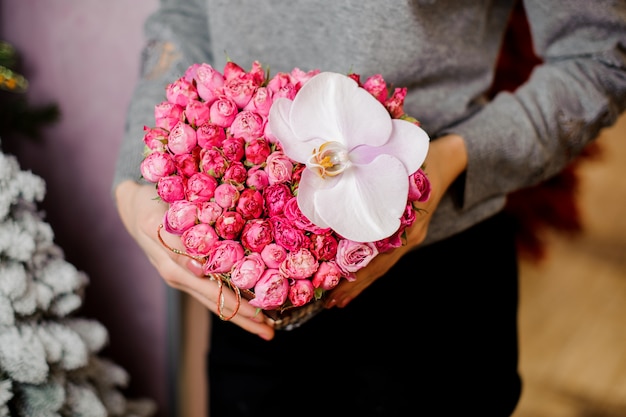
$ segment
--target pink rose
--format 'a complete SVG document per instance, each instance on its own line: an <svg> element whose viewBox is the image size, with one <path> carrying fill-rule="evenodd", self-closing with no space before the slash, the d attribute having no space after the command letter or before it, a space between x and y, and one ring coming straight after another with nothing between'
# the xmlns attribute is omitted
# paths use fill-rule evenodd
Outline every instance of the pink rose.
<svg viewBox="0 0 626 417"><path fill-rule="evenodd" d="M230 133L235 137L242 137L246 143L263 136L264 122L262 117L258 114L248 110L243 110L237 114L230 126Z"/></svg>
<svg viewBox="0 0 626 417"><path fill-rule="evenodd" d="M367 265L374 257L378 255L378 251L374 243L368 242L362 243L344 239L340 240L338 245L336 262L343 271L350 273L356 272Z"/></svg>
<svg viewBox="0 0 626 417"><path fill-rule="evenodd" d="M165 212L163 222L165 230L170 233L180 235L186 230L196 224L197 220L197 206L194 204L186 200L179 200L170 204L167 211Z"/></svg>
<svg viewBox="0 0 626 417"><path fill-rule="evenodd" d="M343 275L342 271L336 263L332 261L326 262L321 262L317 270L312 279L312 283L315 288L321 288L325 290L330 290L337 286L341 279Z"/></svg>
<svg viewBox="0 0 626 417"><path fill-rule="evenodd" d="M286 73L278 73L268 82L267 87L271 92L274 100L277 98L282 97L292 100L294 99L297 92L298 88L296 84L298 83L290 74Z"/></svg>
<svg viewBox="0 0 626 417"><path fill-rule="evenodd" d="M203 267L203 271L205 275L225 273L229 273L235 263L244 257L244 250L239 242L232 240L220 240L212 247L208 255L208 257Z"/></svg>
<svg viewBox="0 0 626 417"><path fill-rule="evenodd" d="M224 81L223 75L208 64L200 64L193 69L194 73L193 77L196 81L197 89L199 97L209 104L212 104L222 92Z"/></svg>
<svg viewBox="0 0 626 417"><path fill-rule="evenodd" d="M316 69L306 72L298 68L294 68L290 73L291 76L295 83L301 86L314 76L320 73L320 69Z"/></svg>
<svg viewBox="0 0 626 417"><path fill-rule="evenodd" d="M185 107L192 101L198 100L199 97L196 89L191 82L187 80L183 77L182 77L172 83L171 83L166 86L166 97L169 102Z"/></svg>
<svg viewBox="0 0 626 417"><path fill-rule="evenodd" d="M310 240L303 230L297 228L283 216L275 216L270 218L270 223L271 221L274 237L274 241L289 251L294 251L302 248L306 248L310 246Z"/></svg>
<svg viewBox="0 0 626 417"><path fill-rule="evenodd" d="M260 115L265 118L267 118L270 109L273 102L272 96L270 91L265 87L259 87L252 97L248 104L244 108L244 110L249 110L254 112Z"/></svg>
<svg viewBox="0 0 626 417"><path fill-rule="evenodd" d="M313 234L310 236L311 244L311 250L319 260L324 261L328 261L334 259L337 253L338 243L337 239L331 234Z"/></svg>
<svg viewBox="0 0 626 417"><path fill-rule="evenodd" d="M260 253L264 248L267 245L273 241L273 237L272 226L269 220L265 219L253 219L246 222L241 233L241 237L240 239L243 246L250 251Z"/></svg>
<svg viewBox="0 0 626 417"><path fill-rule="evenodd" d="M291 159L286 156L282 151L275 151L266 158L266 165L265 170L268 174L269 183L273 184L289 182L292 180L292 173L294 165Z"/></svg>
<svg viewBox="0 0 626 417"><path fill-rule="evenodd" d="M174 173L176 169L175 163L169 153L156 151L149 154L140 164L140 171L143 178L148 181L156 184L160 178L168 176Z"/></svg>
<svg viewBox="0 0 626 417"><path fill-rule="evenodd" d="M416 172L409 176L409 191L408 198L410 201L414 201L423 202L427 201L430 196L431 190L431 185L429 180L427 176L424 171L420 167Z"/></svg>
<svg viewBox="0 0 626 417"><path fill-rule="evenodd" d="M300 248L288 253L286 258L280 266L279 269L286 277L297 279L302 279L310 277L317 271L318 265L317 259L315 257L307 248Z"/></svg>
<svg viewBox="0 0 626 417"><path fill-rule="evenodd" d="M171 103L166 101L156 105L154 110L156 127L158 127L166 130L169 132L179 122L183 120L184 110L182 106Z"/></svg>
<svg viewBox="0 0 626 417"><path fill-rule="evenodd" d="M252 75L244 73L227 79L224 85L223 91L226 96L230 98L236 103L237 107L241 109L245 107L251 99L257 88L254 78Z"/></svg>
<svg viewBox="0 0 626 417"><path fill-rule="evenodd" d="M203 257L208 255L212 247L219 241L219 237L211 225L204 223L200 223L194 225L183 232L181 239L186 250L189 255Z"/></svg>
<svg viewBox="0 0 626 417"><path fill-rule="evenodd" d="M238 201L237 202L236 211L238 212L247 220L261 217L264 210L264 202L263 197L259 191L249 188L247 188L242 191Z"/></svg>
<svg viewBox="0 0 626 417"><path fill-rule="evenodd" d="M213 149L202 149L200 153L200 161L199 165L201 170L206 173L216 178L221 178L223 175L228 165L228 162L220 150L215 148Z"/></svg>
<svg viewBox="0 0 626 417"><path fill-rule="evenodd" d="M238 112L237 105L233 100L227 97L223 96L212 103L210 107L210 118L211 122L217 125L225 128L230 126L234 120Z"/></svg>
<svg viewBox="0 0 626 417"><path fill-rule="evenodd" d="M269 185L269 180L267 174L264 169L263 165L256 165L248 169L246 184L248 187L253 188L257 190L262 190Z"/></svg>
<svg viewBox="0 0 626 417"><path fill-rule="evenodd" d="M200 125L197 130L196 134L197 138L197 142L200 147L204 149L211 149L214 147L220 147L223 143L226 138L225 129L215 124L207 122Z"/></svg>
<svg viewBox="0 0 626 417"><path fill-rule="evenodd" d="M399 118L404 115L404 111L403 106L404 102L407 92L407 88L395 88L394 92L390 98L386 100L384 104L390 114L392 118Z"/></svg>
<svg viewBox="0 0 626 417"><path fill-rule="evenodd" d="M279 245L275 243L267 243L263 248L261 252L261 256L268 268L278 269L280 265L285 259L287 255L286 249Z"/></svg>
<svg viewBox="0 0 626 417"><path fill-rule="evenodd" d="M246 180L247 176L247 172L246 168L242 162L238 161L232 161L225 171L222 180L240 185L244 184ZM239 189L243 187L238 187Z"/></svg>
<svg viewBox="0 0 626 417"><path fill-rule="evenodd" d="M387 87L386 83L381 74L377 74L368 78L362 87L366 90L380 102L383 103L386 101L388 93Z"/></svg>
<svg viewBox="0 0 626 417"><path fill-rule="evenodd" d="M299 207L297 201L297 197L291 197L284 206L283 213L287 219L295 225L298 228L314 234L327 234L332 230L329 228L321 228L313 223L305 216L304 216Z"/></svg>
<svg viewBox="0 0 626 417"><path fill-rule="evenodd" d="M196 173L188 179L186 193L187 199L191 202L199 202L209 201L213 196L218 183L215 178L202 172Z"/></svg>
<svg viewBox="0 0 626 417"><path fill-rule="evenodd" d="M206 201L198 204L198 220L203 223L206 223L212 225L216 222L217 218L222 215L223 209L216 202L212 201Z"/></svg>
<svg viewBox="0 0 626 417"><path fill-rule="evenodd" d="M209 121L210 115L210 109L209 105L205 102L199 101L190 101L186 106L184 111L186 119L191 126L196 127L200 126Z"/></svg>
<svg viewBox="0 0 626 417"><path fill-rule="evenodd" d="M402 241L402 235L404 231L404 227L403 229L398 231L392 235L388 237L375 242L376 247L379 253L383 253L395 248L402 246L403 242Z"/></svg>
<svg viewBox="0 0 626 417"><path fill-rule="evenodd" d="M147 126L144 126L144 135L143 139L144 143L149 149L157 151L166 151L166 143L169 133L165 129L157 127L155 128L151 128Z"/></svg>
<svg viewBox="0 0 626 417"><path fill-rule="evenodd" d="M269 144L264 138L259 138L246 142L245 155L246 161L250 164L254 165L263 163L267 158L271 152Z"/></svg>
<svg viewBox="0 0 626 417"><path fill-rule="evenodd" d="M245 141L241 138L231 136L227 138L224 142L222 146L222 152L226 160L231 161L229 162L240 161L244 157L245 151Z"/></svg>
<svg viewBox="0 0 626 417"><path fill-rule="evenodd" d="M196 133L193 127L181 121L176 124L171 131L168 140L168 149L174 154L181 154L190 153L197 144Z"/></svg>
<svg viewBox="0 0 626 417"><path fill-rule="evenodd" d="M198 159L196 155L196 148L190 153L175 155L173 157L178 173L186 177L190 177L196 173L199 172Z"/></svg>
<svg viewBox="0 0 626 417"><path fill-rule="evenodd" d="M285 206L290 199L294 197L289 187L285 184L274 184L265 188L264 193L265 205L268 212L268 216L271 217L283 214Z"/></svg>
<svg viewBox="0 0 626 417"><path fill-rule="evenodd" d="M169 175L171 176L161 177L157 184L157 193L164 202L171 203L175 201L185 199L185 189L182 176L176 175Z"/></svg>
<svg viewBox="0 0 626 417"><path fill-rule="evenodd" d="M304 305L311 301L314 297L315 289L311 281L304 279L299 279L294 282L290 287L288 297L291 303L295 307L299 307Z"/></svg>
<svg viewBox="0 0 626 417"><path fill-rule="evenodd" d="M253 288L260 278L266 268L264 263L259 253L253 252L235 263L231 271L230 282L241 289L248 289Z"/></svg>
<svg viewBox="0 0 626 417"><path fill-rule="evenodd" d="M223 183L218 185L214 192L214 199L217 204L226 209L234 208L239 198L240 194L236 187L229 183Z"/></svg>
<svg viewBox="0 0 626 417"><path fill-rule="evenodd" d="M214 226L217 233L221 238L229 240L236 239L240 234L245 224L245 221L239 213L232 211L227 211L222 213L217 219Z"/></svg>
<svg viewBox="0 0 626 417"><path fill-rule="evenodd" d="M288 280L276 269L266 269L254 288L255 297L249 302L252 306L266 310L271 310L276 309L283 305L288 298L289 286Z"/></svg>

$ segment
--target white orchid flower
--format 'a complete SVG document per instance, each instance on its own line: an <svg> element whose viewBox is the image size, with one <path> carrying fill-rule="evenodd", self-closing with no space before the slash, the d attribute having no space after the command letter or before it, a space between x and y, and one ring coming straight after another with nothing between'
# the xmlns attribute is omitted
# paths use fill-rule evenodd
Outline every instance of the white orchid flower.
<svg viewBox="0 0 626 417"><path fill-rule="evenodd" d="M329 227L345 238L358 242L372 242L388 237L397 231L407 203L409 176L421 166L428 151L429 139L425 131L413 123L399 119L392 119L385 107L369 93L348 76L331 72L322 72L305 83L293 100L278 98L270 109L269 122L271 132L279 141L286 155L295 161L305 164L298 190L298 204L303 214L316 225L323 228Z"/></svg>

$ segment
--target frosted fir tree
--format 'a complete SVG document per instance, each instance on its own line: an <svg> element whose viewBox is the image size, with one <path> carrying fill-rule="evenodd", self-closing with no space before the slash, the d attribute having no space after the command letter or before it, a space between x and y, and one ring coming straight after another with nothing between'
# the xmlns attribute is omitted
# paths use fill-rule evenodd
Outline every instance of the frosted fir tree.
<svg viewBox="0 0 626 417"><path fill-rule="evenodd" d="M121 392L128 384L129 376L125 370L113 362L97 355L108 342L108 333L105 327L95 320L78 317L72 314L81 306L88 277L65 260L63 250L54 243L54 232L37 207L45 195L45 183L42 178L21 169L16 157L0 152L0 417L61 417L72 416L95 417L145 417L155 415L156 405L151 399L129 400Z"/></svg>

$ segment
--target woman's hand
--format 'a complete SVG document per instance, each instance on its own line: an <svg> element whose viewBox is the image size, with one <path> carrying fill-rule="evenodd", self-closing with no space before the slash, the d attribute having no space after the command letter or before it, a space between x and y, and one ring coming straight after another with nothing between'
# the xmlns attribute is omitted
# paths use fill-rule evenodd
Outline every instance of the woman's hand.
<svg viewBox="0 0 626 417"><path fill-rule="evenodd" d="M172 287L190 294L214 313L226 317L230 317L237 302L234 292L224 285L221 290L224 297L223 307L218 311L220 292L217 281L203 277L201 265L187 256L174 253L163 245L157 234L167 208L167 204L159 200L154 185L141 185L133 181L129 180L119 184L115 191L118 212L127 230L143 250L166 283ZM237 312L229 321L267 340L274 338L274 330L269 319L242 298ZM160 235L170 247L182 250L180 238L163 231Z"/></svg>
<svg viewBox="0 0 626 417"><path fill-rule="evenodd" d="M344 307L377 279L387 273L403 255L420 245L425 239L432 216L446 191L454 181L467 168L467 154L463 138L457 135L447 135L430 142L429 151L424 164L424 170L431 184L431 196L426 202L419 204L415 222L406 231L407 239L405 244L388 252L380 254L370 261L368 265L356 273L357 279L351 282L344 279L328 294L327 307Z"/></svg>

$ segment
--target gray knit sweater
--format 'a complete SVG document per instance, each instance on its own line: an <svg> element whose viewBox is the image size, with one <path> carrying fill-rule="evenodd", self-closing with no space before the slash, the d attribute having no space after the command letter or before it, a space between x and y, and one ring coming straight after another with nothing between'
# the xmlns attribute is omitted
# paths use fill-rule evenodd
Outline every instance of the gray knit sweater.
<svg viewBox="0 0 626 417"><path fill-rule="evenodd" d="M538 183L558 173L605 127L611 125L626 107L626 2L622 0L525 0L524 4L530 23L535 51L545 63L535 69L529 81L514 93L501 93L488 103L484 93L490 87L504 29L513 6L514 0L383 0L162 0L160 9L146 20L145 31L148 42L144 51L142 72L129 108L126 134L120 151L113 186L126 179L140 180L139 165L142 158L143 125L154 126L154 106L165 99L165 85L179 77L192 62L208 62L221 72L228 57L248 70L253 60L259 60L274 73L298 68L360 73L363 78L379 72L391 84L410 88L404 110L417 118L433 140L447 132L459 133L466 141L469 159L467 171L443 199L433 218L426 243L434 242L458 232L500 211L504 206L507 193Z"/></svg>

